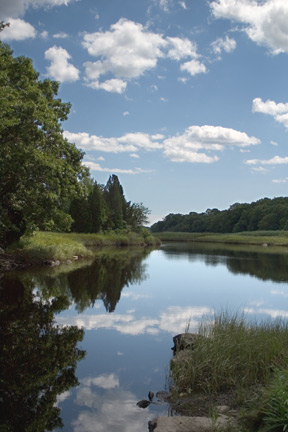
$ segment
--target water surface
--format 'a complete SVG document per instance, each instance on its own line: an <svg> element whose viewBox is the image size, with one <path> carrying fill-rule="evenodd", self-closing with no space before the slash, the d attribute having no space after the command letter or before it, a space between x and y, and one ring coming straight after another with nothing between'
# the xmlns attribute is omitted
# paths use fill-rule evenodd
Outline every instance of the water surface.
<svg viewBox="0 0 288 432"><path fill-rule="evenodd" d="M168 404L152 404L146 409L139 408L136 404L140 399L146 399L149 391L165 390L168 385L169 366L173 335L184 332L189 324L189 331L196 331L200 320L224 309L236 312L245 312L248 318L265 318L288 317L288 256L286 252L267 248L222 247L213 245L175 243L163 245L159 250L134 250L110 251L99 254L93 262L78 262L72 266L64 265L51 269L7 275L1 279L5 342L11 355L3 357L6 369L7 406L11 397L10 415L15 419L15 409L20 411L18 418L30 425L37 420L36 405L41 418L50 418L50 425L58 417L62 418L64 431L86 432L99 431L139 432L147 429L148 421L159 415L169 415ZM53 334L53 317L58 325L68 326L65 334ZM15 393L21 381L22 387L17 399L19 405L15 408ZM21 411L21 405L26 407L25 420ZM39 423L39 431L44 430ZM77 378L80 385L75 386Z"/></svg>

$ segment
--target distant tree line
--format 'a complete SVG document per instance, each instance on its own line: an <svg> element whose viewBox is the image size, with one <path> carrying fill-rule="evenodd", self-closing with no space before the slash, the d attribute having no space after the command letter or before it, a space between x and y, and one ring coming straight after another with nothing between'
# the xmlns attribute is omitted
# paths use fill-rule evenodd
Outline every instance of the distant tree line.
<svg viewBox="0 0 288 432"><path fill-rule="evenodd" d="M191 212L185 215L179 214L169 214L161 221L159 221L151 226L151 232L158 232L170 231L175 232L204 232L227 233L233 233L245 231L270 230L288 230L288 197L279 197L274 199L264 198L250 204L244 203L236 203L230 206L228 210L208 209L202 213Z"/></svg>
<svg viewBox="0 0 288 432"><path fill-rule="evenodd" d="M141 203L131 203L131 201L126 201L122 187L116 175L111 175L108 180L105 186L100 184L90 179L85 179L85 185L88 192L85 196L80 196L73 199L70 204L69 209L69 213L73 220L71 230L76 232L91 233L95 233L102 231L129 228L134 229L147 223L150 211Z"/></svg>

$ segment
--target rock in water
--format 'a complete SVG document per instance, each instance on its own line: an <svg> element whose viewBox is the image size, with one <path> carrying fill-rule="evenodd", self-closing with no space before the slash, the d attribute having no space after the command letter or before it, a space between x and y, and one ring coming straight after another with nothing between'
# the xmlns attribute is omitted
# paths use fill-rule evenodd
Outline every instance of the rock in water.
<svg viewBox="0 0 288 432"><path fill-rule="evenodd" d="M149 391L148 396L149 400L152 401L154 396L154 393L151 391Z"/></svg>
<svg viewBox="0 0 288 432"><path fill-rule="evenodd" d="M138 407L145 409L143 408L147 408L150 404L151 402L147 400L142 400L138 402L137 401L137 406L140 406Z"/></svg>

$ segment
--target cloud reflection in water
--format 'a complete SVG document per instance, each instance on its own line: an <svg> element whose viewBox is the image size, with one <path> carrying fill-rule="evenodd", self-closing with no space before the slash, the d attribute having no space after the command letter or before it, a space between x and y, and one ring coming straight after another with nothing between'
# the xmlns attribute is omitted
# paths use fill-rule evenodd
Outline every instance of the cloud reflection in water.
<svg viewBox="0 0 288 432"><path fill-rule="evenodd" d="M184 330L190 322L189 331L196 331L200 320L204 316L213 314L213 309L206 307L189 307L171 306L161 313L159 319L147 317L136 318L133 313L125 314L87 314L83 313L75 316L62 316L57 318L58 324L69 325L76 325L79 327L83 327L87 330L98 329L112 329L122 333L131 335L148 334L158 334L161 330L173 334L186 331Z"/></svg>

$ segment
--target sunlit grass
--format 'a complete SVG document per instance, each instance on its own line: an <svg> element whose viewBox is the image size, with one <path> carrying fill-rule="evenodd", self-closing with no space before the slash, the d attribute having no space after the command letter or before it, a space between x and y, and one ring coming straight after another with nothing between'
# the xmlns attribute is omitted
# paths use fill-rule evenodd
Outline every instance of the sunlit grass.
<svg viewBox="0 0 288 432"><path fill-rule="evenodd" d="M185 353L184 362L176 362L176 368L172 365L173 379L181 391L188 391L199 390L209 393L221 392L240 387L249 387L261 384L267 384L276 369L288 367L288 320L265 321L258 323L248 323L243 316L233 315L222 313L209 320L202 322L199 328L199 333L202 337L198 340L194 350Z"/></svg>
<svg viewBox="0 0 288 432"><path fill-rule="evenodd" d="M229 393L230 403L239 409L238 420L242 426L240 431L272 431L277 432L288 430L288 321L284 319L262 321L261 323L247 321L244 316L222 313L209 320L204 320L199 327L199 335L193 349L180 352L171 361L171 375L173 379L173 390L178 394L184 393L189 394L203 393L213 395Z"/></svg>
<svg viewBox="0 0 288 432"><path fill-rule="evenodd" d="M91 257L93 254L90 249L111 246L121 247L119 246L148 245L153 245L155 246L159 244L159 240L154 238L146 229L138 233L132 232L111 232L104 234L89 234L67 233L46 232L36 231L29 235L22 237L20 241L20 247L26 259L31 259L35 261L56 260L65 260L70 259L74 256L83 257Z"/></svg>
<svg viewBox="0 0 288 432"><path fill-rule="evenodd" d="M153 235L163 241L175 241L208 242L232 244L266 245L277 246L288 246L288 231L254 231L252 232L244 232L232 234L206 233L171 232L152 233Z"/></svg>

